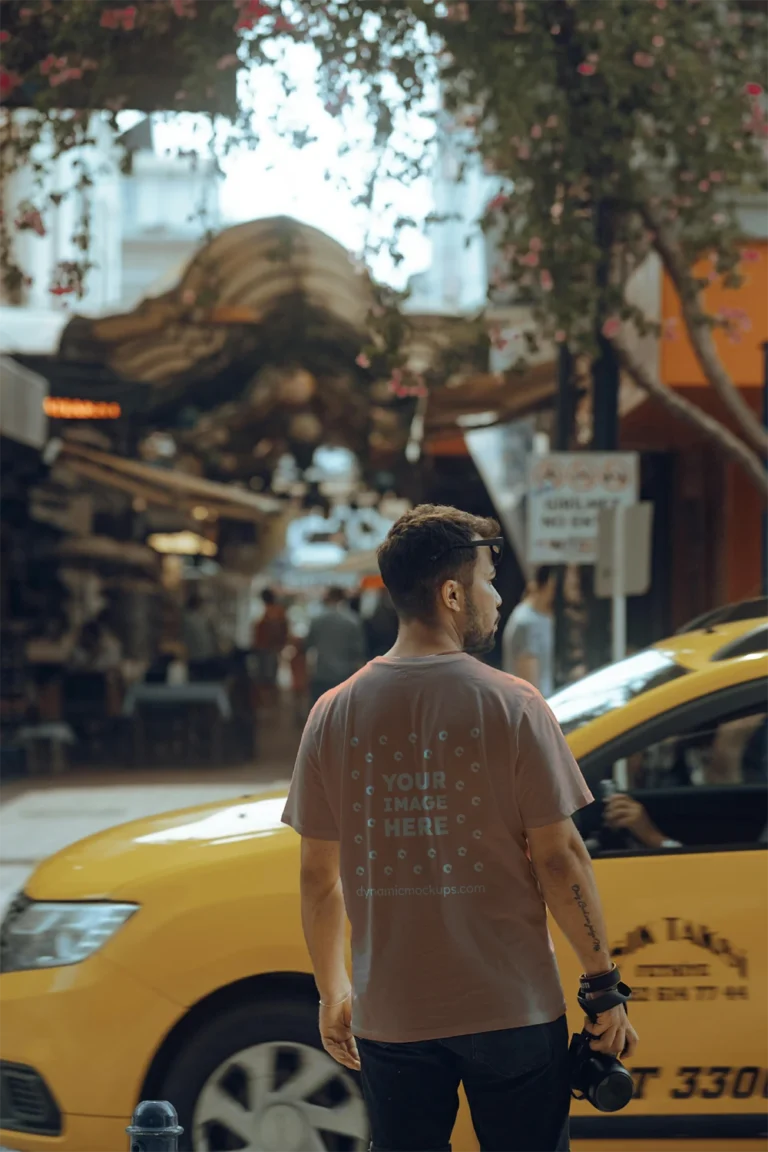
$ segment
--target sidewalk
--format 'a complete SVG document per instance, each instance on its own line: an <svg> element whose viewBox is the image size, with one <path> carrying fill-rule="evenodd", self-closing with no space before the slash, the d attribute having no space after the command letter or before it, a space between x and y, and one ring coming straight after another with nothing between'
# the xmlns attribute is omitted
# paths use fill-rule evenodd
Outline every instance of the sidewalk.
<svg viewBox="0 0 768 1152"><path fill-rule="evenodd" d="M29 777L3 784L0 790L0 915L39 862L73 842L122 823L176 809L263 792L288 784L299 736L285 711L264 719L262 753L258 763L219 769L172 767L144 770L118 769L80 770L61 776Z"/></svg>

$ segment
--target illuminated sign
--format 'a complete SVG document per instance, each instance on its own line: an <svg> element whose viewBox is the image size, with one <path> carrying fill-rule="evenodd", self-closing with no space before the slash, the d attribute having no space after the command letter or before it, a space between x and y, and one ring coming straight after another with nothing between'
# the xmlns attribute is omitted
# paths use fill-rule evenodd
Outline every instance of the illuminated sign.
<svg viewBox="0 0 768 1152"><path fill-rule="evenodd" d="M87 420L107 420L118 419L121 415L121 408L120 403L56 397L46 397L43 401L43 409L46 415L54 419Z"/></svg>
<svg viewBox="0 0 768 1152"><path fill-rule="evenodd" d="M216 556L218 549L214 542L196 533L189 531L181 531L176 533L158 533L149 536L147 540L148 545L159 553L170 555L192 556L197 555L212 557Z"/></svg>

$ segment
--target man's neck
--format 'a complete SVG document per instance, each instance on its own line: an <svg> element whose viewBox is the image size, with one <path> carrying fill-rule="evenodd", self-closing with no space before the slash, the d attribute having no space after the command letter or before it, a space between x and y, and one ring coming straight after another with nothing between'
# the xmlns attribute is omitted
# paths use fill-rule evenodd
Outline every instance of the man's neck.
<svg viewBox="0 0 768 1152"><path fill-rule="evenodd" d="M396 642L387 655L396 658L420 657L463 652L463 646L459 638L453 631L440 625L430 625L416 621L405 623L401 621Z"/></svg>
<svg viewBox="0 0 768 1152"><path fill-rule="evenodd" d="M551 614L551 606L541 597L535 593L527 597L527 602L532 609L541 614L546 615Z"/></svg>

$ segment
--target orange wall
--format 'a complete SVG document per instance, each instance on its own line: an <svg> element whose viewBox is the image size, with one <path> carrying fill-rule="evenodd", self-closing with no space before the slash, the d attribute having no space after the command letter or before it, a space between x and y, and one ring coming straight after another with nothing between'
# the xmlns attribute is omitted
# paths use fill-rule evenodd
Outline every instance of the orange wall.
<svg viewBox="0 0 768 1152"><path fill-rule="evenodd" d="M704 301L708 312L714 314L730 310L742 310L746 318L740 341L735 343L721 330L715 330L715 341L722 360L735 383L742 386L760 386L763 381L763 359L761 346L768 338L768 243L762 241L744 244L746 259L742 259L739 271L745 282L737 289L725 289L719 281L712 284L704 293ZM670 280L665 273L662 286L662 322L674 322L667 328L674 336L661 341L661 369L663 382L676 386L696 386L706 383L681 321L679 300ZM700 262L693 271L702 278L712 271L712 265L708 259Z"/></svg>

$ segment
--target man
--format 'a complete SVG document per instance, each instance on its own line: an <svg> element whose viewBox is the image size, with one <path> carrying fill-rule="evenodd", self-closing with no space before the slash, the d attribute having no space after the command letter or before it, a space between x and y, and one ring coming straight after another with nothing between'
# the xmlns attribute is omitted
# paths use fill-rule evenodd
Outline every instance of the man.
<svg viewBox="0 0 768 1152"><path fill-rule="evenodd" d="M253 646L257 656L259 695L260 701L274 706L277 701L277 684L280 656L288 641L289 631L286 610L278 601L273 589L266 588L260 593L265 611L256 624L253 633Z"/></svg>
<svg viewBox="0 0 768 1152"><path fill-rule="evenodd" d="M208 606L195 588L190 594L183 618L182 629L183 640L186 650L190 680L203 681L212 681L220 678L220 653L217 634Z"/></svg>
<svg viewBox="0 0 768 1152"><path fill-rule="evenodd" d="M306 645L313 661L311 684L312 704L316 703L323 694L342 683L361 667L365 660L365 636L362 621L348 608L343 588L331 587L326 594L324 608L310 625Z"/></svg>
<svg viewBox="0 0 768 1152"><path fill-rule="evenodd" d="M504 631L502 642L503 666L505 671L529 682L546 698L554 692L554 630L553 609L556 587L556 578L549 567L539 567L527 588L525 597L511 614Z"/></svg>
<svg viewBox="0 0 768 1152"><path fill-rule="evenodd" d="M381 572L401 622L395 647L317 703L305 730L283 819L301 834L302 917L320 999L319 1030L325 1049L343 1065L360 1069L375 1150L448 1150L463 1081L481 1149L527 1152L568 1148L567 1121L570 1097L565 1004L546 922L546 903L591 977L612 970L608 939L589 858L570 815L592 799L549 708L535 689L469 656L490 649L498 626L500 597L492 584L501 547L497 523L445 507L422 505L398 519L378 552ZM633 1052L636 1038L623 1007L609 1007L592 1027L594 1049L616 1055ZM345 907L352 926L352 985L345 969Z"/></svg>

